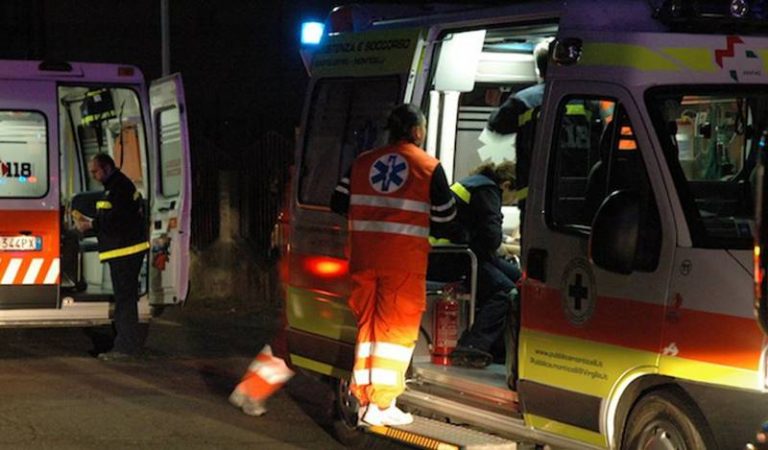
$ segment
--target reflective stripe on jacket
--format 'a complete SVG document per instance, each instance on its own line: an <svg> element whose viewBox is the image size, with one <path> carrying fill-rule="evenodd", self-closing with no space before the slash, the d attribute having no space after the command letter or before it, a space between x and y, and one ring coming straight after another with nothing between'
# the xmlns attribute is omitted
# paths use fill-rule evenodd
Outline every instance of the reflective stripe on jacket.
<svg viewBox="0 0 768 450"><path fill-rule="evenodd" d="M97 214L93 222L93 226L98 238L99 260L104 261L142 253L148 250L150 246L147 237L147 224L142 212L142 199L131 180L118 170L117 170L105 181L103 198L96 203Z"/></svg>
<svg viewBox="0 0 768 450"><path fill-rule="evenodd" d="M351 247L350 270L355 271L370 269L395 270L422 274L426 273L427 259L430 247L428 242L431 209L430 188L432 176L438 161L413 144L401 142L396 144L367 152L359 156L353 163L350 175L349 227Z"/></svg>

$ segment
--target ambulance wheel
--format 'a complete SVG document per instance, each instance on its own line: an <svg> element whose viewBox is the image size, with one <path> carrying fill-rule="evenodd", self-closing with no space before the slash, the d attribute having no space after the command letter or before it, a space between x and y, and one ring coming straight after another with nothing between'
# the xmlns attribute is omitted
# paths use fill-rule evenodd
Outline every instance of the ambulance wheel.
<svg viewBox="0 0 768 450"><path fill-rule="evenodd" d="M335 388L335 415L332 429L334 436L339 442L348 447L355 448L370 448L373 443L370 435L361 430L357 425L359 405L357 400L350 391L348 379L335 379L333 381Z"/></svg>
<svg viewBox="0 0 768 450"><path fill-rule="evenodd" d="M682 395L673 391L659 391L647 395L640 399L633 408L629 416L621 449L626 450L653 449L666 449L693 450L714 448L713 441L708 432L707 424L693 403Z"/></svg>

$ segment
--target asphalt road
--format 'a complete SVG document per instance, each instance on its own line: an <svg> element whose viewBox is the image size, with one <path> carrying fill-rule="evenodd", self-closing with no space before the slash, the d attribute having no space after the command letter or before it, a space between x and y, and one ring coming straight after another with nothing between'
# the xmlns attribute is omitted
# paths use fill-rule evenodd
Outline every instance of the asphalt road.
<svg viewBox="0 0 768 450"><path fill-rule="evenodd" d="M290 388L277 393L268 403L269 413L257 418L246 416L228 403L227 397L254 355L267 339L274 320L273 315L255 312L245 315L232 311L212 311L188 308L168 311L151 325L145 358L129 363L101 362L87 352L106 343L109 330L57 329L0 329L0 449L254 449L307 449L328 450L345 448L329 435L324 418L328 410L327 397L314 381L302 376L294 378ZM399 445L382 441L376 443L377 449L403 449Z"/></svg>

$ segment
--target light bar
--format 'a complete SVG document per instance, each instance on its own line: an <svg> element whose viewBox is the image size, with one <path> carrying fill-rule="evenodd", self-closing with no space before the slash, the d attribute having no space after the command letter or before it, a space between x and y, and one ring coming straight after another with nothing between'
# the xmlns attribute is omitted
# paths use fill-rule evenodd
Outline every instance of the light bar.
<svg viewBox="0 0 768 450"><path fill-rule="evenodd" d="M324 32L324 24L321 22L313 21L302 23L301 30L301 45L315 45L319 44L323 36Z"/></svg>

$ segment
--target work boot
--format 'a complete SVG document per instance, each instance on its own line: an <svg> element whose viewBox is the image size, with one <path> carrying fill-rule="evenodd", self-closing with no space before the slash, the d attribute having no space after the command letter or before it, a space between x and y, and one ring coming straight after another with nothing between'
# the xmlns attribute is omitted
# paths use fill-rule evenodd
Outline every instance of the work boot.
<svg viewBox="0 0 768 450"><path fill-rule="evenodd" d="M413 416L409 413L405 413L393 404L386 409L380 409L374 402L368 405L365 415L363 417L364 424L371 426L399 426L409 424L413 422Z"/></svg>
<svg viewBox="0 0 768 450"><path fill-rule="evenodd" d="M459 345L450 355L452 365L460 367L464 367L482 369L490 365L493 360L493 356L488 352L481 350L470 345L464 346Z"/></svg>

